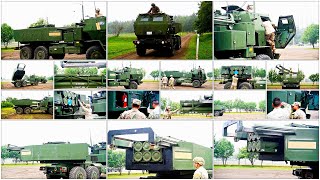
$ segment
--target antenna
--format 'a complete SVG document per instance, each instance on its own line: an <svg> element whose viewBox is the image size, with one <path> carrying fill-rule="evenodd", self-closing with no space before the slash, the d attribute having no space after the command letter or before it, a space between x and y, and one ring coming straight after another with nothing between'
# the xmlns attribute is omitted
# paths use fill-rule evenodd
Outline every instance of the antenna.
<svg viewBox="0 0 320 180"><path fill-rule="evenodd" d="M92 146L92 139L91 134L91 130L89 130L90 134L90 146Z"/></svg>
<svg viewBox="0 0 320 180"><path fill-rule="evenodd" d="M84 11L83 0L81 6L82 4L82 20L84 20Z"/></svg>
<svg viewBox="0 0 320 180"><path fill-rule="evenodd" d="M96 5L94 0L94 7L96 11Z"/></svg>

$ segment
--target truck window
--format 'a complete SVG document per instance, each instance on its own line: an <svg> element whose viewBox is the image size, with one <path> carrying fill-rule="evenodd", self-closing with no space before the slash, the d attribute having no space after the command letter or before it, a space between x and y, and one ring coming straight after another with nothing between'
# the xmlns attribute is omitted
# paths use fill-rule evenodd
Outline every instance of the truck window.
<svg viewBox="0 0 320 180"><path fill-rule="evenodd" d="M163 17L153 17L153 21L155 22L159 22L163 21Z"/></svg>
<svg viewBox="0 0 320 180"><path fill-rule="evenodd" d="M282 24L288 24L288 19L281 19Z"/></svg>
<svg viewBox="0 0 320 180"><path fill-rule="evenodd" d="M143 19L142 17L140 21L145 22L149 21L149 18L147 17L143 17Z"/></svg>

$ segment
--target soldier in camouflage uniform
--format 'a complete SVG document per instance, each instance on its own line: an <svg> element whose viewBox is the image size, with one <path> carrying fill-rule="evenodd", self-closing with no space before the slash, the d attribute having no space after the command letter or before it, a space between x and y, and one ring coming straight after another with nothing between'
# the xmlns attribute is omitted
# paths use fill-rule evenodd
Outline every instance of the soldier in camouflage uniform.
<svg viewBox="0 0 320 180"><path fill-rule="evenodd" d="M205 160L201 157L195 157L193 160L194 167L196 168L196 171L194 172L193 179L209 179L208 173L206 169L202 166L205 164Z"/></svg>
<svg viewBox="0 0 320 180"><path fill-rule="evenodd" d="M306 119L306 113L300 109L301 105L301 103L299 102L294 102L292 105L292 110L293 110L290 116L290 119Z"/></svg>
<svg viewBox="0 0 320 180"><path fill-rule="evenodd" d="M100 13L100 9L98 7L95 11L95 17L101 17L103 15Z"/></svg>
<svg viewBox="0 0 320 180"><path fill-rule="evenodd" d="M157 6L153 3L151 5L150 11L149 9L148 14L158 14L160 11L159 7Z"/></svg>
<svg viewBox="0 0 320 180"><path fill-rule="evenodd" d="M162 78L162 86L165 90L167 87L168 83L168 79L164 73L164 76Z"/></svg>
<svg viewBox="0 0 320 180"><path fill-rule="evenodd" d="M174 80L173 75L170 75L170 78L168 83L169 85L169 89L175 89L174 84L175 78Z"/></svg>
<svg viewBox="0 0 320 180"><path fill-rule="evenodd" d="M148 119L160 119L160 113L161 109L160 111L159 101L155 100L152 102L152 104L153 110L151 110L148 106L148 112L149 114Z"/></svg>
<svg viewBox="0 0 320 180"><path fill-rule="evenodd" d="M230 89L235 90L237 89L238 82L238 78L236 73L235 75L233 75L232 79L232 83Z"/></svg>
<svg viewBox="0 0 320 180"><path fill-rule="evenodd" d="M118 118L119 119L146 119L146 115L139 111L140 105L141 105L141 101L138 99L133 99L132 105L132 109L130 110L125 111L121 114L120 115Z"/></svg>
<svg viewBox="0 0 320 180"><path fill-rule="evenodd" d="M171 107L169 106L167 106L163 115L163 119L171 119L171 116L178 111L180 110L178 109L174 111L171 111Z"/></svg>

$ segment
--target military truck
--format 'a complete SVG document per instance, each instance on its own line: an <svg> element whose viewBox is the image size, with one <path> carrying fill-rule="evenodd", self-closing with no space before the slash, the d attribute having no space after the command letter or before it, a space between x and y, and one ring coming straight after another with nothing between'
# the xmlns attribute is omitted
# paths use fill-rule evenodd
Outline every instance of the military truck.
<svg viewBox="0 0 320 180"><path fill-rule="evenodd" d="M20 59L49 59L50 55L54 59L64 59L65 54L86 54L86 59L106 59L106 17L94 17L96 18L83 19L80 23L76 23L74 27L56 27L52 24L38 26L34 27L30 27L26 29L14 30L14 38L19 44L23 44L16 49L20 49Z"/></svg>
<svg viewBox="0 0 320 180"><path fill-rule="evenodd" d="M53 114L53 97L45 97L41 100L27 99L15 99L11 101L17 114L26 114L35 113L35 111L41 111L44 113L49 114Z"/></svg>
<svg viewBox="0 0 320 180"><path fill-rule="evenodd" d="M232 77L235 75L237 75L238 80L237 89L265 89L266 87L266 81L264 80L257 80L253 78L252 73L252 66L234 65L236 66L222 66L221 69L221 77L223 77L224 89L230 89L231 87L232 81Z"/></svg>
<svg viewBox="0 0 320 180"><path fill-rule="evenodd" d="M270 16L247 11L240 7L235 5L229 5L221 8L226 11L223 13L219 10L214 11L214 55L215 59L233 59L237 58L254 59L262 60L275 59L279 59L280 55L279 53L273 52L265 38L265 28L261 25L265 21L271 21ZM275 47L278 49L282 49L286 47L296 34L296 29L294 19L292 15L287 16L280 16L277 24L275 35Z"/></svg>
<svg viewBox="0 0 320 180"><path fill-rule="evenodd" d="M35 85L35 86L39 84L39 82L44 83L48 82L45 76L41 76L31 75L29 76L25 75L25 69L26 65L22 63L18 63L18 64L14 71L12 78L12 82L11 82L14 86L18 88L23 87L25 87L29 85Z"/></svg>
<svg viewBox="0 0 320 180"><path fill-rule="evenodd" d="M223 115L225 111L225 107L222 105L214 105L214 116L223 116Z"/></svg>
<svg viewBox="0 0 320 180"><path fill-rule="evenodd" d="M212 166L212 149L195 143L181 140L171 137L161 137L156 135L152 128L138 128L134 129L130 129L110 130L108 133L108 141L109 149L112 150L117 148L126 150L126 155L125 166L126 170L146 170L150 173L156 173L156 177L147 177L149 178L172 179L178 178L185 179L192 179L195 169L193 166L193 158L198 157L204 158L205 162L204 167L208 170L208 174L212 177ZM148 138L143 141L128 137L130 134L133 137L142 134L146 134ZM126 138L120 137L125 135Z"/></svg>
<svg viewBox="0 0 320 180"><path fill-rule="evenodd" d="M310 110L319 110L319 92L317 91L300 91L297 90L293 91L268 91L267 94L267 113L271 112L273 110L272 103L273 99L277 97L283 102L285 102L289 104L293 104L295 102L299 102L301 103L301 107L300 109L304 111L306 114L307 119L314 118L310 116L312 115L311 114Z"/></svg>
<svg viewBox="0 0 320 180"><path fill-rule="evenodd" d="M180 103L180 113L184 114L189 113L187 114L194 113L199 113L212 114L212 105L213 97L212 95L208 96L205 95L203 99L195 100L181 100Z"/></svg>
<svg viewBox="0 0 320 180"><path fill-rule="evenodd" d="M38 161L43 164L48 164L40 167L40 172L41 170L45 174L47 179L59 179L63 178L74 179L99 179L102 173L106 174L106 142L102 142L91 146L85 143L54 142L50 142L40 145L32 145L21 147L10 145L6 148L10 151L18 151L20 160L25 161ZM90 152L88 151L90 147Z"/></svg>
<svg viewBox="0 0 320 180"><path fill-rule="evenodd" d="M104 74L98 75L97 73L96 75L81 73L80 73L73 75L59 74L55 74L54 79L54 85L56 89L69 88L106 88L106 75ZM95 67L99 69L102 68L106 68L106 62L84 61L61 61L60 67L65 68L78 68ZM80 70L79 68L79 72L81 72Z"/></svg>
<svg viewBox="0 0 320 180"><path fill-rule="evenodd" d="M224 123L223 130L223 136L229 137L233 137L235 142L242 140L247 140L247 151L250 153L258 153L259 160L278 161L284 161L292 165L309 168L295 169L291 173L301 179L319 179L319 126L292 123L285 126L256 125L250 128L244 127L242 121L228 121ZM228 127L235 125L236 123L236 128L235 132L228 132Z"/></svg>
<svg viewBox="0 0 320 180"><path fill-rule="evenodd" d="M206 74L203 68L200 72L197 68L193 68L190 72L172 71L164 71L161 73L163 77L165 74L169 79L171 75L172 75L175 80L174 85L178 85L179 86L183 83L192 83L192 86L195 88L200 88L207 80Z"/></svg>
<svg viewBox="0 0 320 180"><path fill-rule="evenodd" d="M134 24L134 31L136 35L138 39L133 41L134 45L135 43L137 55L142 56L146 56L146 49L162 50L170 56L174 55L176 50L179 50L181 47L181 37L177 33L181 32L182 27L180 23L176 23L173 19L173 16L168 15L164 13L152 14L145 13L147 14L139 14Z"/></svg>
<svg viewBox="0 0 320 180"><path fill-rule="evenodd" d="M121 69L116 71L108 71L108 86L112 87L113 86L124 86L125 89L138 89L138 85L142 84L143 83L142 78L143 80L143 73L141 69L133 68L129 67L125 67Z"/></svg>
<svg viewBox="0 0 320 180"><path fill-rule="evenodd" d="M290 69L286 69L286 68L279 64L275 67L279 70L278 73L279 74L281 83L282 89L300 89L300 83L303 79L302 75L297 72L293 72L291 68Z"/></svg>
<svg viewBox="0 0 320 180"><path fill-rule="evenodd" d="M149 115L148 110L147 112L148 107L153 110L152 103L155 100L160 101L160 98L159 91L108 91L108 118L111 119L117 119L120 115L123 112L132 108L132 103L133 99L137 99L141 100L141 105L139 110L147 116Z"/></svg>

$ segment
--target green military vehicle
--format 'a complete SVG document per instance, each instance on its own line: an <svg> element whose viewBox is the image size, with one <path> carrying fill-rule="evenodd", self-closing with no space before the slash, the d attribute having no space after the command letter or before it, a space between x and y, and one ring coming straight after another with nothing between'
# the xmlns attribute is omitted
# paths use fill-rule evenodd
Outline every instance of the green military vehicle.
<svg viewBox="0 0 320 180"><path fill-rule="evenodd" d="M73 75L65 74L55 74L54 79L54 85L56 89L73 88L106 88L106 76L105 74L97 75L99 74L93 75L85 71L81 74L80 72L82 72L80 68L95 67L99 69L102 68L106 68L106 62L84 61L78 61L74 60L76 61L61 61L61 64L60 64L62 68L78 68L79 72L78 74Z"/></svg>
<svg viewBox="0 0 320 180"><path fill-rule="evenodd" d="M10 145L6 148L10 151L18 151L20 160L25 161L38 161L43 164L48 164L40 167L40 172L41 170L45 174L47 179L59 179L63 178L74 179L97 179L101 178L101 173L106 174L106 143L102 142L91 146L85 143L53 142L49 142L41 145L32 145L21 147ZM90 148L90 152L88 151Z"/></svg>
<svg viewBox="0 0 320 180"><path fill-rule="evenodd" d="M56 27L51 24L33 27L30 27L26 29L14 30L14 40L24 45L18 47L20 50L20 59L49 59L50 55L54 59L64 59L65 54L86 54L87 59L106 59L106 17L96 17L96 18L83 19L80 23L76 23L74 27Z"/></svg>
<svg viewBox="0 0 320 180"><path fill-rule="evenodd" d="M198 157L204 158L205 162L204 168L206 168L211 179L212 175L212 153L212 149L195 143L181 140L171 137L161 137L156 135L152 128L138 128L134 129L109 130L108 135L108 143L111 150L116 148L125 149L126 155L125 166L126 170L146 170L150 173L155 173L156 177L149 177L147 178L170 179L192 179L195 169L193 166L193 158ZM130 135L135 136L136 135L147 134L148 140L143 141L131 138L130 140L128 137ZM126 138L120 137L125 135Z"/></svg>
<svg viewBox="0 0 320 180"><path fill-rule="evenodd" d="M164 13L153 14L149 14L139 14L134 24L134 31L136 35L138 39L133 41L134 45L135 43L137 55L142 56L146 56L146 49L162 50L168 53L169 56L173 56L176 50L179 50L181 47L181 38L178 34L182 29L181 24L174 22L173 17Z"/></svg>
<svg viewBox="0 0 320 180"><path fill-rule="evenodd" d="M259 80L253 79L252 72L252 66L234 65L236 66L222 66L221 69L221 76L224 79L222 83L225 84L224 87L224 89L230 89L231 87L232 81L232 77L235 75L237 75L238 80L237 89L265 89L266 87L266 81L264 80Z"/></svg>
<svg viewBox="0 0 320 180"><path fill-rule="evenodd" d="M108 76L108 86L112 87L113 86L124 86L125 89L138 89L138 85L142 84L143 74L142 70L140 69L128 67L125 67L121 69L116 71L109 71L107 72Z"/></svg>
<svg viewBox="0 0 320 180"><path fill-rule="evenodd" d="M41 76L31 75L29 76L25 75L25 69L26 65L22 63L18 63L18 64L14 71L12 78L12 82L11 82L14 86L18 88L23 87L25 87L29 85L35 86L39 84L39 82L44 83L48 82L45 76Z"/></svg>
<svg viewBox="0 0 320 180"><path fill-rule="evenodd" d="M307 119L311 119L310 118L314 119L311 115L310 109L311 110L319 110L319 92L317 91L301 91L295 90L297 91L268 91L267 94L267 113L271 112L273 110L272 103L273 99L277 97L278 99L279 97L282 102L285 102L289 104L293 104L295 102L299 102L302 104L301 105L300 109L304 111L306 114Z"/></svg>
<svg viewBox="0 0 320 180"><path fill-rule="evenodd" d="M262 25L264 21L271 21L269 16L247 11L236 5L230 5L221 8L226 11L224 14L219 10L214 11L214 55L215 59L233 59L237 58L254 59L262 60L275 59L279 59L280 55L279 53L275 53L271 50L270 46L266 40L265 33L265 29ZM275 46L277 49L281 49L285 48L296 34L296 29L294 19L292 15L288 16L279 16L278 26L275 29Z"/></svg>
<svg viewBox="0 0 320 180"><path fill-rule="evenodd" d="M17 114L28 114L33 113L36 111L42 111L43 113L52 114L53 114L53 97L45 97L41 100L25 99L15 99L11 101Z"/></svg>
<svg viewBox="0 0 320 180"><path fill-rule="evenodd" d="M281 83L282 89L300 89L300 83L303 79L303 76L297 72L293 72L291 68L289 69L287 69L280 64L275 67L279 70L278 73L279 74Z"/></svg>
<svg viewBox="0 0 320 180"><path fill-rule="evenodd" d="M242 121L228 121L224 123L223 130L223 135L227 137L233 137L236 142L243 140L247 141L247 151L250 153L257 153L259 160L276 161L284 161L293 166L307 167L309 168L294 169L292 173L295 176L301 179L319 179L319 126L292 123L285 126L256 125L250 128L244 127ZM228 132L229 127L234 125L238 124L234 133Z"/></svg>
<svg viewBox="0 0 320 180"><path fill-rule="evenodd" d="M171 75L172 75L175 80L174 85L178 85L179 86L184 83L192 83L192 86L195 88L199 88L207 81L207 77L205 72L204 69L201 69L201 71L195 68L190 71L190 72L172 71L164 71L162 72L162 76L166 75L169 79Z"/></svg>
<svg viewBox="0 0 320 180"><path fill-rule="evenodd" d="M222 105L214 105L214 116L223 116L223 115L225 111L225 107Z"/></svg>
<svg viewBox="0 0 320 180"><path fill-rule="evenodd" d="M212 107L213 97L212 95L208 96L205 95L203 99L195 100L181 100L180 103L180 113L185 114L195 113L199 113L212 114Z"/></svg>
<svg viewBox="0 0 320 180"><path fill-rule="evenodd" d="M133 99L137 99L141 100L141 105L139 110L147 116L149 115L148 110L147 112L148 107L153 110L152 103L155 100L160 101L160 98L159 91L108 91L108 118L111 119L117 119L120 115L122 113L127 110L130 110L132 107L132 103Z"/></svg>

